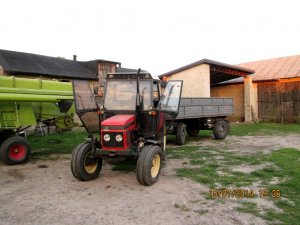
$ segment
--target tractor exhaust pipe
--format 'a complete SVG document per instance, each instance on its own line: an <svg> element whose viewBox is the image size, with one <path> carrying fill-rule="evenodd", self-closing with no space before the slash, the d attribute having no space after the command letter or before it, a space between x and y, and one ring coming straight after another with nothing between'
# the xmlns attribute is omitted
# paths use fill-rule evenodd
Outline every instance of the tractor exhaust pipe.
<svg viewBox="0 0 300 225"><path fill-rule="evenodd" d="M137 86L136 84L137 90L137 97L136 104L137 120L137 126L139 132L140 124L140 114L141 108L140 95L139 84L140 80L139 82L139 77L141 69L139 68L136 75L137 77Z"/></svg>

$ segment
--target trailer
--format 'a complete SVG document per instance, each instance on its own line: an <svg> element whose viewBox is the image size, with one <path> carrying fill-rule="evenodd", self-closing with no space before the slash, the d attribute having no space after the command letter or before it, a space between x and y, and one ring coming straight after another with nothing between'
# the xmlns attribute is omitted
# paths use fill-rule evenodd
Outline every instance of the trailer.
<svg viewBox="0 0 300 225"><path fill-rule="evenodd" d="M30 145L22 135L26 129L41 122L42 122L48 125L53 125L60 129L69 129L73 127L73 116L75 112L72 88L72 84L69 82L64 82L49 80L22 78L18 78L10 76L1 76L0 79L0 156L5 163L11 165L25 163L29 158L31 150Z"/></svg>
<svg viewBox="0 0 300 225"><path fill-rule="evenodd" d="M194 137L198 135L200 130L213 130L214 137L217 139L225 139L230 129L228 121L225 117L232 115L234 110L233 98L211 98L207 97L205 98L181 98L180 101L179 112L175 120L169 119L167 122L168 126L168 133L171 134L176 135L176 143L179 145L184 145L186 138L186 132L190 137Z"/></svg>

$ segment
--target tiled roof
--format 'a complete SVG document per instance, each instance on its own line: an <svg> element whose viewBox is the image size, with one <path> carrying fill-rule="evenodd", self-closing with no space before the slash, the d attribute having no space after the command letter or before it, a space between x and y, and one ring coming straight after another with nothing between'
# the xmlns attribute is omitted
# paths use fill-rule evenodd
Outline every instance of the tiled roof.
<svg viewBox="0 0 300 225"><path fill-rule="evenodd" d="M296 56L292 56L269 59L251 62L238 64L237 66L239 66L250 69L255 70L255 74L251 77L253 77L253 81L257 81L274 80L287 78L300 77L300 55L294 55Z"/></svg>

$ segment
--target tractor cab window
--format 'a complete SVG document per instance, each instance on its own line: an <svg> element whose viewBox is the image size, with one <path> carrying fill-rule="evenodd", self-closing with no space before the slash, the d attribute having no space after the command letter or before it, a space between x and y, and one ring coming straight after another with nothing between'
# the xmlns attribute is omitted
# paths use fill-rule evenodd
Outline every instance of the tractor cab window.
<svg viewBox="0 0 300 225"><path fill-rule="evenodd" d="M108 80L107 82L105 98L104 105L107 110L124 110L135 111L136 107L137 91L136 80L127 80ZM151 90L150 81L145 81L141 80L139 84L140 88L140 92L142 107L143 110L148 110L151 105L151 95L150 97Z"/></svg>
<svg viewBox="0 0 300 225"><path fill-rule="evenodd" d="M151 100L151 93L152 95L151 88L151 82L149 81L140 81L140 93L142 106L142 110L148 110L152 107Z"/></svg>
<svg viewBox="0 0 300 225"><path fill-rule="evenodd" d="M173 81L169 81L165 89L158 106L158 109L162 111L171 113L176 114L178 113L179 107L180 98L181 98L182 81L178 81L172 80Z"/></svg>
<svg viewBox="0 0 300 225"><path fill-rule="evenodd" d="M156 109L159 102L159 98L160 100L159 96L159 92L158 83L153 83L153 95L154 109L155 107Z"/></svg>

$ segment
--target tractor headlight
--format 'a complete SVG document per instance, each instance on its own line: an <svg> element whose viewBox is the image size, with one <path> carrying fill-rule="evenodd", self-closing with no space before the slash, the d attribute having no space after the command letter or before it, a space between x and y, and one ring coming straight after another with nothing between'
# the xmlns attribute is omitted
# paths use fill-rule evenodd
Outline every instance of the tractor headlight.
<svg viewBox="0 0 300 225"><path fill-rule="evenodd" d="M103 137L104 140L108 142L109 140L110 142L110 135L109 134L105 134Z"/></svg>
<svg viewBox="0 0 300 225"><path fill-rule="evenodd" d="M121 142L123 139L122 135L121 134L117 134L119 135L116 135L115 139L117 142Z"/></svg>

